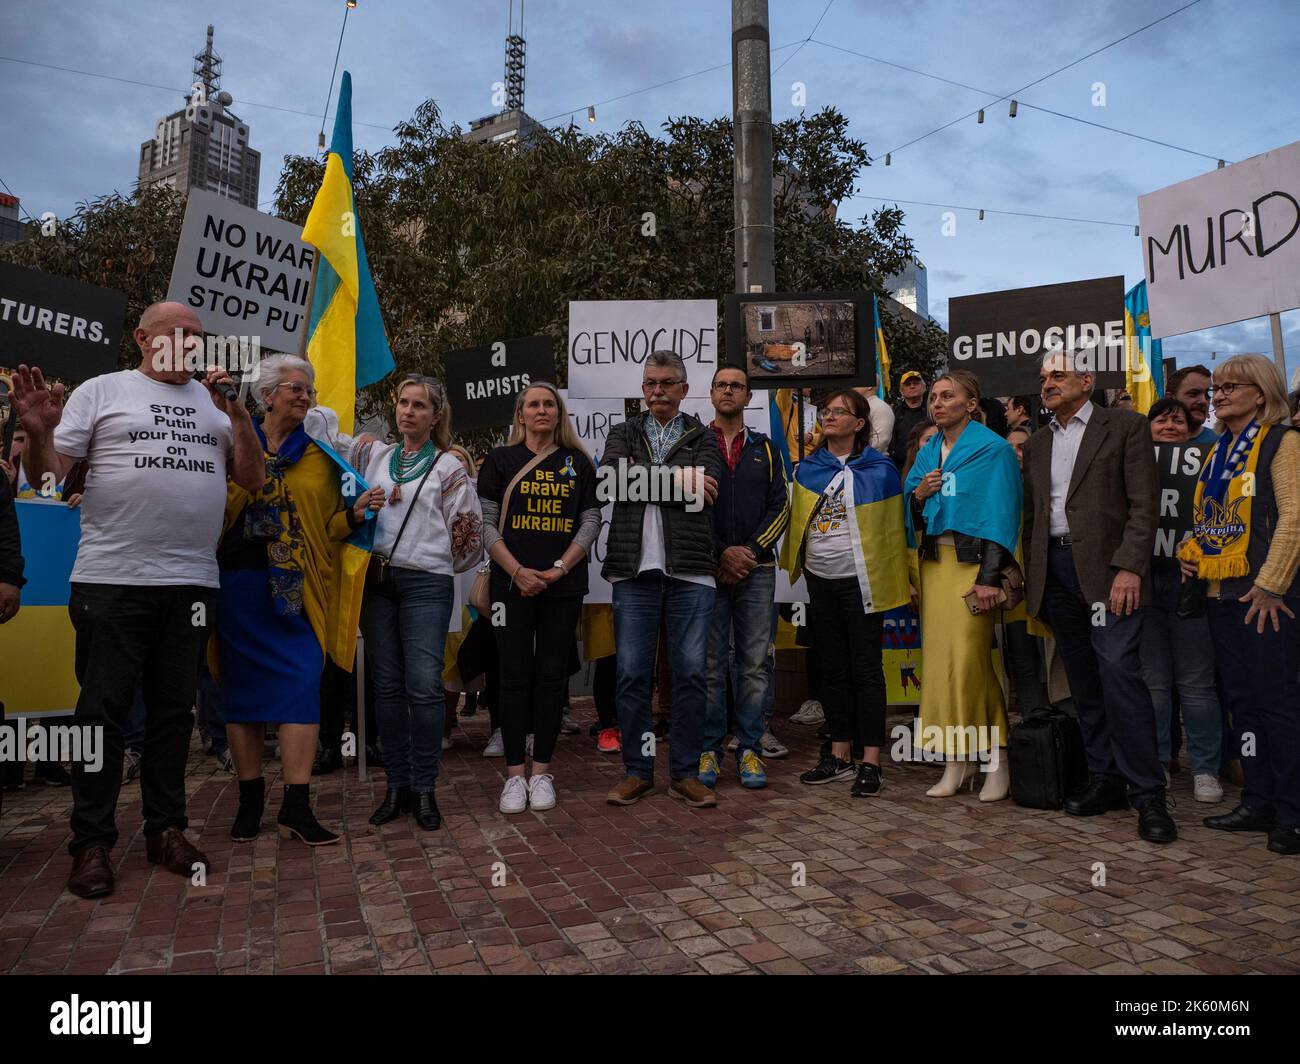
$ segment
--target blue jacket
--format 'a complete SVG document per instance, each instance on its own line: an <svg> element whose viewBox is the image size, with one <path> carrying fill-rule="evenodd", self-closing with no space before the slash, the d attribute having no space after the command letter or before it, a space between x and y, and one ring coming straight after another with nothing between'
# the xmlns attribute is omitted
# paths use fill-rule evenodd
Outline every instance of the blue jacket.
<svg viewBox="0 0 1300 1064"><path fill-rule="evenodd" d="M759 563L774 561L776 546L789 521L789 501L784 467L775 447L766 435L746 429L746 436L736 471L732 474L724 457L717 501L714 506L715 529L719 551L732 546L746 546L753 552Z"/></svg>

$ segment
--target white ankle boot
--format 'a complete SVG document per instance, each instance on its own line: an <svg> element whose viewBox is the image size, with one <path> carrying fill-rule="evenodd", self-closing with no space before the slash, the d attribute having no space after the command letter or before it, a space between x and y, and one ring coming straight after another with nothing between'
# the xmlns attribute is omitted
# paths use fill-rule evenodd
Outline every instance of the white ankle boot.
<svg viewBox="0 0 1300 1064"><path fill-rule="evenodd" d="M985 775L984 783L979 794L979 801L984 802L991 802L1003 800L1010 796L1010 781L1008 761L1005 749L998 748L996 752L996 762Z"/></svg>
<svg viewBox="0 0 1300 1064"><path fill-rule="evenodd" d="M978 762L950 760L946 762L944 774L939 783L927 790L926 795L930 797L950 797L956 794L970 779L973 787L973 778L978 772Z"/></svg>

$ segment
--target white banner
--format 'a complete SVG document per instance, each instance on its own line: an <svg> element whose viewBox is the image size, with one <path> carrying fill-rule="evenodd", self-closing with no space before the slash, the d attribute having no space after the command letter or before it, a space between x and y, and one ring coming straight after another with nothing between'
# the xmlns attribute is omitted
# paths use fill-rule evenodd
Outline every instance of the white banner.
<svg viewBox="0 0 1300 1064"><path fill-rule="evenodd" d="M743 422L748 429L770 436L770 416L768 402L769 391L761 389L753 391L752 396L744 411ZM698 397L693 394L689 395L683 401L680 408L683 412L699 418L706 427L715 417L715 412L706 390L705 397Z"/></svg>
<svg viewBox="0 0 1300 1064"><path fill-rule="evenodd" d="M302 227L243 206L235 201L204 190L191 189L166 298L195 309L208 335L256 337L261 349L296 353L308 309L307 301L315 250L301 242Z"/></svg>
<svg viewBox="0 0 1300 1064"><path fill-rule="evenodd" d="M698 394L706 394L718 361L718 310L716 300L571 301L569 303L568 375L569 391L577 398L640 397L643 367L646 357L654 350L671 349L683 358L689 382Z"/></svg>
<svg viewBox="0 0 1300 1064"><path fill-rule="evenodd" d="M592 460L596 461L605 449L606 438L610 429L625 420L624 400L615 398L597 399L574 398L561 388L561 394L565 401L570 421ZM605 559L608 534L613 501L603 504L601 531L589 557L588 576L589 590L584 604L612 603L612 585L602 577L600 571Z"/></svg>
<svg viewBox="0 0 1300 1064"><path fill-rule="evenodd" d="M1165 337L1300 307L1300 141L1138 198L1144 270L1147 282L1152 332L1155 337Z"/></svg>

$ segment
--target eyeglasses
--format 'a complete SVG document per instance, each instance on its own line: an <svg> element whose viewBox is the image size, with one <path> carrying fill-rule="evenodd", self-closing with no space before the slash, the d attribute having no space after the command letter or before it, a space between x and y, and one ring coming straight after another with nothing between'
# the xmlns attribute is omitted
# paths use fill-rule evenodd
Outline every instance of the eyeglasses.
<svg viewBox="0 0 1300 1064"><path fill-rule="evenodd" d="M1256 387L1248 382L1220 382L1207 391L1207 395L1216 394L1224 396L1228 396L1234 393L1238 388L1247 387Z"/></svg>
<svg viewBox="0 0 1300 1064"><path fill-rule="evenodd" d="M652 380L643 380L642 385L643 391L652 393L658 390L666 391L672 387L684 383L683 379L675 379Z"/></svg>
<svg viewBox="0 0 1300 1064"><path fill-rule="evenodd" d="M820 417L822 421L833 420L843 417L858 417L851 411L844 408L829 408L820 412Z"/></svg>
<svg viewBox="0 0 1300 1064"><path fill-rule="evenodd" d="M317 394L316 390L308 385L303 384L299 382L282 382L276 385L276 389L283 388L287 389L292 395L296 397L305 395L310 398L315 398Z"/></svg>
<svg viewBox="0 0 1300 1064"><path fill-rule="evenodd" d="M713 390L724 391L733 391L742 392L748 390L748 385L744 382L718 382L713 385Z"/></svg>

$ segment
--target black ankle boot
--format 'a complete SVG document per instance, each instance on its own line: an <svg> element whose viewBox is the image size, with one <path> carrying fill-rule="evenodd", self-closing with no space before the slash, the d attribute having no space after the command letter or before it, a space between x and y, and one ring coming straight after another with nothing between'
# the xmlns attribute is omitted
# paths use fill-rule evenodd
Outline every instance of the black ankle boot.
<svg viewBox="0 0 1300 1064"><path fill-rule="evenodd" d="M278 818L280 838L296 838L311 846L328 845L339 842L340 836L325 829L318 823L309 805L309 784L290 785L286 784L284 790L284 799Z"/></svg>
<svg viewBox="0 0 1300 1064"><path fill-rule="evenodd" d="M236 841L254 841L260 832L265 803L265 781L263 777L250 780L239 780L239 804L237 814L231 829L231 837Z"/></svg>
<svg viewBox="0 0 1300 1064"><path fill-rule="evenodd" d="M370 824L377 826L387 823L410 811L411 805L411 793L408 787L393 788L389 787L386 792L385 798L369 819Z"/></svg>
<svg viewBox="0 0 1300 1064"><path fill-rule="evenodd" d="M414 817L420 828L426 831L434 831L440 828L442 821L441 815L437 805L434 793L432 791L425 793L415 793Z"/></svg>

